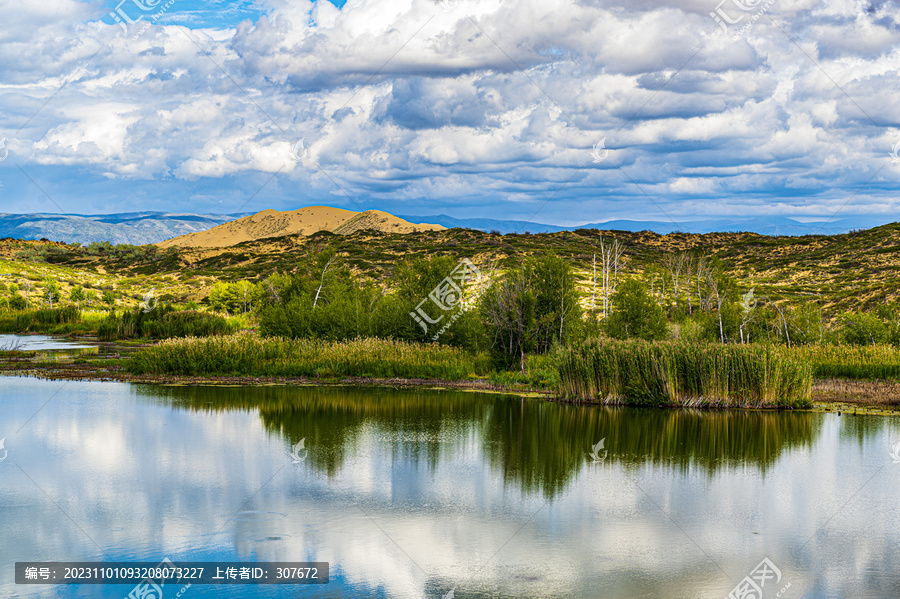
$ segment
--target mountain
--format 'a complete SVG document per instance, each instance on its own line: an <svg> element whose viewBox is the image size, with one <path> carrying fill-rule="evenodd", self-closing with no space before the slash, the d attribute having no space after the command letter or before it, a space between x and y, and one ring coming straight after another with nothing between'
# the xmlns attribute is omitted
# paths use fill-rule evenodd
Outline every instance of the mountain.
<svg viewBox="0 0 900 599"><path fill-rule="evenodd" d="M439 228L467 228L486 232L495 231L502 233L549 233L582 228L595 228L603 230L650 231L660 234L675 232L698 233L723 232L750 232L772 236L799 236L813 234L833 235L879 226L892 219L884 217L847 217L825 222L802 222L786 217L723 218L686 222L618 220L566 227L525 221L482 218L456 218L445 215L410 216L404 215L393 216L381 211L355 212L333 208L314 207L285 213L269 210L260 214L285 215L313 210L325 211L329 214L322 228L315 219L305 224L288 223L286 219L282 228L274 224L278 217L255 228L241 240L295 233L309 234L322 229L343 233L367 227L384 231L405 232ZM67 214L0 214L0 238L41 239L85 244L107 241L117 244L155 244L194 233L201 232L250 216L250 213L218 214L147 212L95 215ZM205 243L220 243L209 239Z"/></svg>
<svg viewBox="0 0 900 599"><path fill-rule="evenodd" d="M523 221L482 218L460 219L444 215L411 216L406 214L397 216L412 223L436 223L448 228L467 228L486 232L496 231L502 234L515 233L548 233L581 229L618 230L634 232L650 231L663 235L674 232L692 233L735 232L749 232L771 236L798 236L816 234L832 235L846 233L852 230L870 228L884 224L893 220L885 217L852 217L824 222L803 222L784 217L766 217L719 219L679 222L617 220L566 227Z"/></svg>
<svg viewBox="0 0 900 599"><path fill-rule="evenodd" d="M373 210L358 212L336 208L316 206L288 212L280 212L271 209L217 226L204 232L193 233L158 243L159 247L226 247L253 240L299 234L307 236L320 231L328 231L343 235L366 229L372 229L387 233L406 233L443 230L442 226L434 224L414 224L382 211Z"/></svg>
<svg viewBox="0 0 900 599"><path fill-rule="evenodd" d="M116 244L145 245L199 231L203 231L247 215L247 213L235 214L189 214L154 212L138 212L101 215L57 214L10 214L0 213L0 238L33 239L45 238L54 241L87 244L106 241Z"/></svg>

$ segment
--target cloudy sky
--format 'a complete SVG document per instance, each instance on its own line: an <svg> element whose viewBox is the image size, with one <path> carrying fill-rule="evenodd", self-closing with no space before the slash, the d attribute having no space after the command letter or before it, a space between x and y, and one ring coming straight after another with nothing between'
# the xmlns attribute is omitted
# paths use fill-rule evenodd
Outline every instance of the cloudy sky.
<svg viewBox="0 0 900 599"><path fill-rule="evenodd" d="M685 220L718 216L794 215L808 219L863 214L896 220L900 163L890 155L900 135L900 5L890 1L829 0L499 0L244 0L0 1L0 139L0 212L252 212L323 204L357 210L376 208L398 213L518 219L567 225L613 219Z"/></svg>

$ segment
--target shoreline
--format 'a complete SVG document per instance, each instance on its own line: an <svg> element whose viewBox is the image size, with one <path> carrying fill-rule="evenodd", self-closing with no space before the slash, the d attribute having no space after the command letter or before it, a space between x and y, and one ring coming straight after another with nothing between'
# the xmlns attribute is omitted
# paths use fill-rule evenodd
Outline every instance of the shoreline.
<svg viewBox="0 0 900 599"><path fill-rule="evenodd" d="M28 358L0 358L0 376L21 376L63 381L75 380L171 386L208 386L241 387L270 386L375 387L405 389L457 390L542 399L553 402L585 406L601 405L622 406L627 404L603 402L586 402L557 397L553 391L496 385L485 379L458 380L352 377L337 378L222 376L139 375L128 373L117 364L122 354L114 354L98 360L107 364L92 364L62 361L55 363L23 363ZM768 411L808 411L845 414L900 415L900 380L817 379L813 383L812 406L801 408L781 407L762 408L747 406L713 404L652 406L659 408L686 408L715 410Z"/></svg>

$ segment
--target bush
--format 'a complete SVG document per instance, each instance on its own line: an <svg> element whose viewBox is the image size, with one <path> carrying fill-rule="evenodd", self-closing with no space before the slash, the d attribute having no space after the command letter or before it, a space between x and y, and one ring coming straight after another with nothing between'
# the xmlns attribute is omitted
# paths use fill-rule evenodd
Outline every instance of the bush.
<svg viewBox="0 0 900 599"><path fill-rule="evenodd" d="M628 278L619 285L613 296L611 313L604 323L607 334L616 339L624 339L635 338L647 340L661 340L668 337L667 319L664 311L650 295L646 285L636 278Z"/></svg>

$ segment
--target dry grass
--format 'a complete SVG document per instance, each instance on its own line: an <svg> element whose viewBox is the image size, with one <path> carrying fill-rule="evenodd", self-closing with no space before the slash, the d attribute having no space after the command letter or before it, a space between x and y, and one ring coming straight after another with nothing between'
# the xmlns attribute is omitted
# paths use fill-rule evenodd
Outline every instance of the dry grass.
<svg viewBox="0 0 900 599"><path fill-rule="evenodd" d="M853 404L866 405L900 406L900 381L849 380L843 379L823 379L814 382L812 392L814 400L832 403L841 402Z"/></svg>

